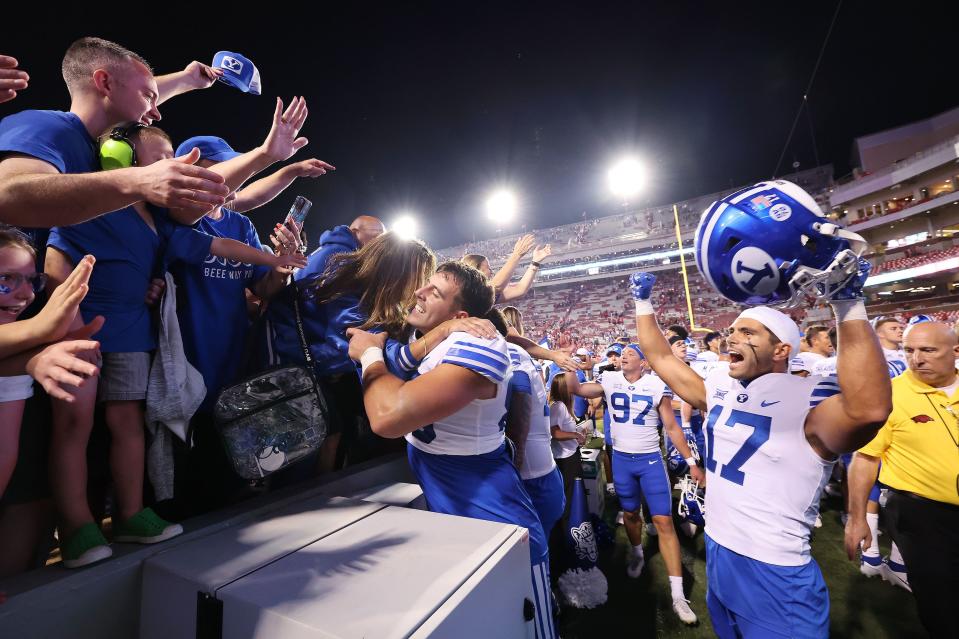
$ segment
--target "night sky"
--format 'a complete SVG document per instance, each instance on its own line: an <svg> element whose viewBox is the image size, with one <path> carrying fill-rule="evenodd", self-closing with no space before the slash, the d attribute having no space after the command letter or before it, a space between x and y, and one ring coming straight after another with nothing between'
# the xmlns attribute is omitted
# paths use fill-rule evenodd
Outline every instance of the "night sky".
<svg viewBox="0 0 959 639"><path fill-rule="evenodd" d="M262 230L281 218L297 193L315 202L307 227L314 239L321 230L369 212L389 221L402 208L419 213L422 238L436 248L494 234L484 215L483 201L494 185L509 184L521 195L521 219L503 232L557 225L618 210L603 179L610 160L632 150L646 161L652 176L639 204L663 204L772 176L833 14L836 3L631 3L623 7L598 3L562 9L558 3L404 3L345 10L324 2L302 11L286 3L263 3L263 11L280 17L230 10L229 3L197 3L190 16L173 19L150 14L145 6L122 12L59 10L52 25L49 14L0 27L0 53L14 55L31 75L31 87L14 102L0 105L0 116L28 108L67 109L70 103L58 69L65 48L78 36L95 35L114 40L146 56L160 74L180 69L192 58L209 63L217 49L237 51L252 59L261 71L264 96L250 96L223 85L177 98L162 107L162 125L177 142L194 134L221 135L242 151L260 142L268 130L275 96L306 95L311 113L303 132L311 141L295 158L319 157L339 167L335 174L296 185L272 204L251 215ZM779 173L820 163L834 163L837 177L849 172L852 138L940 113L959 104L954 16L932 4L911 13L879 10L880 3L846 2L842 8L810 95L811 122L804 113Z"/></svg>

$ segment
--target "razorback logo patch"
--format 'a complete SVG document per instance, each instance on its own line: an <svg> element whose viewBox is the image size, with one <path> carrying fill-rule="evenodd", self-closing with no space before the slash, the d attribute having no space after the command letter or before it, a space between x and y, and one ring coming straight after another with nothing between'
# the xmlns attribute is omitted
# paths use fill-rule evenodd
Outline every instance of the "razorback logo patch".
<svg viewBox="0 0 959 639"><path fill-rule="evenodd" d="M934 421L930 416L922 414L910 418L916 423L928 423Z"/></svg>

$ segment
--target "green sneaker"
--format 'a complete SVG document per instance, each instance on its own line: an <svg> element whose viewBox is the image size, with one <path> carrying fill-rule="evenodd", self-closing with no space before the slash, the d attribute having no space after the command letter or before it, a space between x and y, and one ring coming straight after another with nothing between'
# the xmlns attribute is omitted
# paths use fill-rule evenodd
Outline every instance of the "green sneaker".
<svg viewBox="0 0 959 639"><path fill-rule="evenodd" d="M90 522L77 529L61 546L61 553L64 566L68 568L77 568L97 562L112 556L112 552L105 537L95 523Z"/></svg>
<svg viewBox="0 0 959 639"><path fill-rule="evenodd" d="M114 536L115 541L120 542L140 543L147 544L158 543L179 535L183 532L182 526L169 522L159 517L151 508L145 508L119 525Z"/></svg>

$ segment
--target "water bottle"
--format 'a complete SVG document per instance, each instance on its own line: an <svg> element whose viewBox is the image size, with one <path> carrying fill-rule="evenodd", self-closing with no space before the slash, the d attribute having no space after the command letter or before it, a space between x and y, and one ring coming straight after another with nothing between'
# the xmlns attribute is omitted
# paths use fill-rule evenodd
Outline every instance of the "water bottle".
<svg viewBox="0 0 959 639"><path fill-rule="evenodd" d="M312 205L311 201L302 196L297 196L288 214L286 225L298 238L301 238L301 233L303 229L306 217ZM298 248L301 253L306 253L306 246L304 242L300 242Z"/></svg>

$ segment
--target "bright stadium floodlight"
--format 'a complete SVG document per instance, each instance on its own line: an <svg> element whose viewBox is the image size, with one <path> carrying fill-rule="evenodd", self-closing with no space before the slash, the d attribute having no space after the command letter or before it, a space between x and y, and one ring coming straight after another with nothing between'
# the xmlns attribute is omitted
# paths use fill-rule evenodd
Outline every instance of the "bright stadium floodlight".
<svg viewBox="0 0 959 639"><path fill-rule="evenodd" d="M416 219L411 213L401 213L392 223L389 229L398 235L401 239L416 239L418 232L418 224Z"/></svg>
<svg viewBox="0 0 959 639"><path fill-rule="evenodd" d="M640 192L645 183L645 170L637 159L631 157L619 160L609 170L607 174L608 183L613 194L625 201Z"/></svg>
<svg viewBox="0 0 959 639"><path fill-rule="evenodd" d="M508 223L515 217L518 207L516 196L510 191L503 189L495 191L487 200L486 204L487 218L498 225L502 225Z"/></svg>

